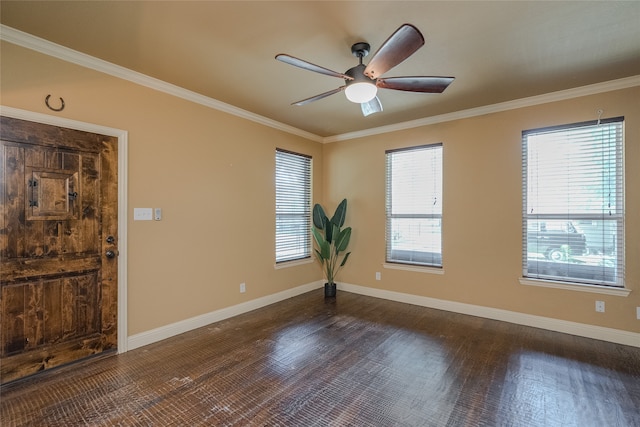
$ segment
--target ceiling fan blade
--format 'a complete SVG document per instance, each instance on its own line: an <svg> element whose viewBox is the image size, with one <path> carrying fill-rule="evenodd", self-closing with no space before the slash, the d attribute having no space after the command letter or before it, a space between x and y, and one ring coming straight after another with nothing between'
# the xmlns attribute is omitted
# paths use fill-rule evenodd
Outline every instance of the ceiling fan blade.
<svg viewBox="0 0 640 427"><path fill-rule="evenodd" d="M403 61L424 45L425 41L423 36L417 28L410 24L404 24L399 28L384 42L371 59L364 72L364 74L373 79L377 78Z"/></svg>
<svg viewBox="0 0 640 427"><path fill-rule="evenodd" d="M323 74L348 80L353 80L353 78L342 73L339 73L303 60L294 57L286 54L277 54L275 59L288 64L307 70Z"/></svg>
<svg viewBox="0 0 640 427"><path fill-rule="evenodd" d="M381 88L413 92L434 93L442 93L453 81L455 77L434 77L419 76L415 77L399 77L381 78L377 80L376 85Z"/></svg>
<svg viewBox="0 0 640 427"><path fill-rule="evenodd" d="M292 103L292 105L296 105L301 106L317 100L319 100L334 94L340 92L346 88L346 86L342 86L340 87L332 90L309 98L304 99L300 101Z"/></svg>
<svg viewBox="0 0 640 427"><path fill-rule="evenodd" d="M382 106L378 97L376 96L372 100L360 104L362 112L365 117L371 114L377 113L378 112L382 112L383 110Z"/></svg>

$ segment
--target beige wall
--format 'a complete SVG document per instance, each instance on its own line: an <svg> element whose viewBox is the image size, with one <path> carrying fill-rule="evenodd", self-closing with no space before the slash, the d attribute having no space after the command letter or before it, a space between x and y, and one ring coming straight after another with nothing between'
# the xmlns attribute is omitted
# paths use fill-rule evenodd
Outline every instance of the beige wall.
<svg viewBox="0 0 640 427"><path fill-rule="evenodd" d="M274 270L274 149L280 147L314 156L314 198L331 211L342 198L349 198L348 224L354 227L351 259L339 277L341 282L636 332L640 332L640 321L635 319L635 307L640 305L640 125L640 87L331 144L323 145L9 44L2 42L1 105L54 115L42 102L47 94L65 99L66 107L61 117L127 130L129 134L128 312L129 336L321 279L317 264ZM521 285L521 169L521 130L595 119L598 108L604 109L604 117L626 116L627 286L633 290L628 298ZM444 276L384 268L384 211L385 149L439 142L444 144ZM163 221L132 221L133 207L163 207ZM606 301L607 313L597 314L594 310L595 299ZM239 282L247 282L247 294L238 293ZM375 271L382 272L382 281L375 281Z"/></svg>
<svg viewBox="0 0 640 427"><path fill-rule="evenodd" d="M129 131L128 212L128 330L132 335L321 279L320 267L314 264L274 270L275 198L274 173L276 146L313 156L315 195L321 195L322 145L227 114L3 42L1 68L1 104L8 106ZM133 221L133 207L162 207L163 221ZM44 105L44 96L63 97L67 106L62 113L53 113ZM240 282L246 282L247 293L239 294Z"/></svg>
<svg viewBox="0 0 640 427"><path fill-rule="evenodd" d="M333 207L344 196L350 203L347 224L354 227L351 248L353 254L338 280L346 283L434 298L489 307L635 332L640 332L640 320L636 320L636 308L640 303L640 87L432 125L418 128L329 144L324 149L324 200ZM604 117L625 116L626 148L626 284L632 291L628 297L624 297L521 285L521 196L521 131L527 129L594 120L600 108L604 110ZM444 151L443 252L444 275L439 275L383 268L385 257L385 149L442 142ZM595 300L605 300L606 313L595 313ZM382 281L375 281L375 272L382 272Z"/></svg>

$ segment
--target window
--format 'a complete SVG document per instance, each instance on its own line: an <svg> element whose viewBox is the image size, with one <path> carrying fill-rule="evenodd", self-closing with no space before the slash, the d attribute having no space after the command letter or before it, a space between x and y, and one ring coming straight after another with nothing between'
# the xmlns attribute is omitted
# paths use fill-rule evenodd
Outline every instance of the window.
<svg viewBox="0 0 640 427"><path fill-rule="evenodd" d="M623 287L624 276L623 124L623 117L606 120L542 129L523 131L522 152L523 160L523 277L585 284Z"/></svg>
<svg viewBox="0 0 640 427"><path fill-rule="evenodd" d="M311 250L310 232L311 220L311 157L279 149L276 149L276 172L275 176L276 186L276 246L275 250L276 256L276 263L306 258L310 258Z"/></svg>
<svg viewBox="0 0 640 427"><path fill-rule="evenodd" d="M442 267L441 240L442 212L442 144L437 144L386 151L386 262Z"/></svg>

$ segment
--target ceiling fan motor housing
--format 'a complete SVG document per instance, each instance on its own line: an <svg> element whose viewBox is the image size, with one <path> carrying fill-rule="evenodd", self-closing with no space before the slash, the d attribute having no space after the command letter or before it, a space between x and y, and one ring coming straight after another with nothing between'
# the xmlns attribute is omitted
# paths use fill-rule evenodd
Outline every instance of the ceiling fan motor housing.
<svg viewBox="0 0 640 427"><path fill-rule="evenodd" d="M345 80L347 86L351 84L364 82L368 83L375 84L376 79L372 79L365 75L364 71L366 67L363 63L356 66L347 70L344 74L353 78L353 80Z"/></svg>

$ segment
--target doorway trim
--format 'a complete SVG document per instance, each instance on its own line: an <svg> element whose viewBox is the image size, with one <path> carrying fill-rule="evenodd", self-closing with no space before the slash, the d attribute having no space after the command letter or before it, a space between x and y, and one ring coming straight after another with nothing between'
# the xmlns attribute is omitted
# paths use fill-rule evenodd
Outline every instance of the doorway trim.
<svg viewBox="0 0 640 427"><path fill-rule="evenodd" d="M117 354L128 351L127 303L127 226L128 222L127 213L127 198L128 144L128 131L74 120L0 105L0 115L45 124L116 137L118 141L118 240L119 244L118 271L118 290L117 319L118 323L117 330Z"/></svg>

